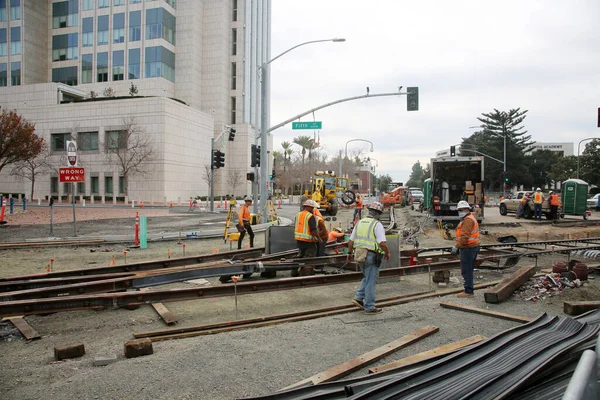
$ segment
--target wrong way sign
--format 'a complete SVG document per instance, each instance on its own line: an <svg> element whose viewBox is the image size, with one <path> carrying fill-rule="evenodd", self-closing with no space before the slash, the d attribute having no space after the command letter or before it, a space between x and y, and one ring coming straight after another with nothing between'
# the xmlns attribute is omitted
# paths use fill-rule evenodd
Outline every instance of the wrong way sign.
<svg viewBox="0 0 600 400"><path fill-rule="evenodd" d="M81 167L61 167L59 170L59 180L62 184L62 182L84 182L85 169Z"/></svg>

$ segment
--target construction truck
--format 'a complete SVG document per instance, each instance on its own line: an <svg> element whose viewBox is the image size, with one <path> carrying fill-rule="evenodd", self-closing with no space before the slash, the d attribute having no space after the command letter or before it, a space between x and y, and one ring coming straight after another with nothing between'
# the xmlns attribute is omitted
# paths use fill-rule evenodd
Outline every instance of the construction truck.
<svg viewBox="0 0 600 400"><path fill-rule="evenodd" d="M316 171L311 178L311 190L306 190L301 199L301 204L308 199L316 201L319 205L319 211L325 215L335 216L338 211L339 201L347 205L352 205L355 201L356 197L353 191L347 189L349 179L341 177L337 177L334 171L329 170L327 171Z"/></svg>
<svg viewBox="0 0 600 400"><path fill-rule="evenodd" d="M408 188L404 186L394 187L390 192L386 193L381 196L380 201L385 207L392 207L396 205L405 205L405 193Z"/></svg>
<svg viewBox="0 0 600 400"><path fill-rule="evenodd" d="M458 157L440 157L431 159L431 192L427 194L431 197L429 212L435 221L459 221L459 217L456 206L459 201L464 200L471 205L473 214L480 222L484 217L484 162L483 157L471 157L462 156Z"/></svg>

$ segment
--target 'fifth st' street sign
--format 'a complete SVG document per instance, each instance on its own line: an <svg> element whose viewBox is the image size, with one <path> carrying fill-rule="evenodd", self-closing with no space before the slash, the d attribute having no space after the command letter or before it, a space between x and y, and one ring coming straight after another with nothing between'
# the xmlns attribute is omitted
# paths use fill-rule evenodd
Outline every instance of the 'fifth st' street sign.
<svg viewBox="0 0 600 400"><path fill-rule="evenodd" d="M80 182L84 182L84 168L80 167L61 167L59 170L59 180L62 184L62 182L73 182L71 183Z"/></svg>

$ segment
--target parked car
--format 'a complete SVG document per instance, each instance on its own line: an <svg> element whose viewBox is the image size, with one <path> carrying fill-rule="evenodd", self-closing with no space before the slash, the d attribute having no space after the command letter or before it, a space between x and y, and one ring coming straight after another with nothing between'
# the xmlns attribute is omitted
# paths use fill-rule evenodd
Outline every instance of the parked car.
<svg viewBox="0 0 600 400"><path fill-rule="evenodd" d="M499 207L499 211L501 215L506 215L509 213L516 213L519 205L522 198L526 193L532 193L531 201L528 202L528 207L525 207L524 212L524 217L528 219L533 218L534 214L533 191L519 191L508 195L508 197L500 202ZM542 204L542 212L546 217L548 219L552 219L551 211L550 206L548 200L550 195L546 193L544 195L544 201ZM559 215L563 214L559 208Z"/></svg>
<svg viewBox="0 0 600 400"><path fill-rule="evenodd" d="M422 192L421 188L416 188L412 187L414 188L409 188L406 193L408 201L408 204L417 203L422 203L424 196L423 192Z"/></svg>
<svg viewBox="0 0 600 400"><path fill-rule="evenodd" d="M591 209L600 209L599 205L599 201L600 193L597 193L592 197L588 199L587 200L587 207Z"/></svg>

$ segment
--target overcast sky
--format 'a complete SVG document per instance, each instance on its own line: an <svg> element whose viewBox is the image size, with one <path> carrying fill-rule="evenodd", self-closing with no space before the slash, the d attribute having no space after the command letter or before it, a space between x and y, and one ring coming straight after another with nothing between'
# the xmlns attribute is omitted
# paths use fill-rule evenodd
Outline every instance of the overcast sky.
<svg viewBox="0 0 600 400"><path fill-rule="evenodd" d="M374 152L368 154L378 162L377 174L389 174L394 180L407 181L413 164L418 160L425 166L438 150L449 148L474 132L469 126L479 125L477 117L494 109L505 111L515 107L530 111L523 125L537 142L575 142L575 153L578 142L583 138L600 135L597 125L597 110L600 105L600 0L425 0L415 1L393 0L272 0L272 58L301 42L338 37L347 39L344 43L315 43L297 48L271 64L271 126L317 106L343 98L365 94L368 85L371 94L397 92L399 86L419 86L420 111L406 112L406 96L381 97L343 103L315 112L314 120L324 122L320 137L321 145L330 156L338 155L350 139L366 139L374 143ZM314 135L311 130L294 130L290 124L273 132L275 150L281 151L280 143L301 135ZM366 142L351 142L347 149L370 148ZM313 120L312 114L301 120Z"/></svg>

